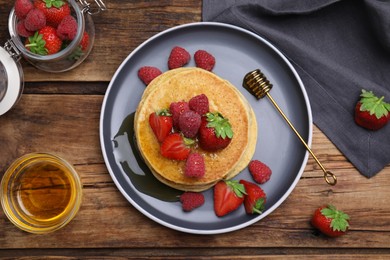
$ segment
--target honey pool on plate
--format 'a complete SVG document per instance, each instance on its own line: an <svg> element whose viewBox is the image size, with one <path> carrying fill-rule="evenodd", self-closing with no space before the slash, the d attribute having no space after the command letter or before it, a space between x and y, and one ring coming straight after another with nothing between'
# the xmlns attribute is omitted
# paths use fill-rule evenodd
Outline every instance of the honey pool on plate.
<svg viewBox="0 0 390 260"><path fill-rule="evenodd" d="M9 168L5 174L1 184L2 206L8 218L17 226L23 230L34 233L43 233L57 230L69 222L75 215L79 208L81 201L82 186L79 178L72 166L62 159L56 156L48 154L28 154L16 160Z"/></svg>

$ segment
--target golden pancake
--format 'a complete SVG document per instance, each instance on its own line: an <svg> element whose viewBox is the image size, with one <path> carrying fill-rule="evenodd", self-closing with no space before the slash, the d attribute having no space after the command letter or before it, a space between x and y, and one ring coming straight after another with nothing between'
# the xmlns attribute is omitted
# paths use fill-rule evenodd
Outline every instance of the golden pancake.
<svg viewBox="0 0 390 260"><path fill-rule="evenodd" d="M134 125L137 142L140 152L149 167L158 180L174 188L187 191L200 191L210 188L218 181L225 178L232 178L247 166L253 155L257 139L257 123L252 108L241 93L229 82L206 70L195 68L183 68L167 71L152 81L145 90L136 112ZM160 145L153 133L148 121L149 115L154 112L169 107L172 102L188 101L193 97L204 93L208 98L211 112L217 111L230 120L234 134L231 143L225 149L212 153L203 150L196 146L191 149L203 155L205 160L206 170L204 177L200 178L191 178L184 175L184 168L185 162L167 159L160 154Z"/></svg>

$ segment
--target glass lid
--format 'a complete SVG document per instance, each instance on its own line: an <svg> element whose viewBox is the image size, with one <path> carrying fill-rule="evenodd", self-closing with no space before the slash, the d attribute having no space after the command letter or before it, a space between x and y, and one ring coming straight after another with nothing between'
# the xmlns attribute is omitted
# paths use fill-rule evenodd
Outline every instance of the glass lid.
<svg viewBox="0 0 390 260"><path fill-rule="evenodd" d="M23 90L24 83L23 78L23 73L20 65L10 54L7 50L0 46L0 115L4 114L8 111L16 104L20 97Z"/></svg>

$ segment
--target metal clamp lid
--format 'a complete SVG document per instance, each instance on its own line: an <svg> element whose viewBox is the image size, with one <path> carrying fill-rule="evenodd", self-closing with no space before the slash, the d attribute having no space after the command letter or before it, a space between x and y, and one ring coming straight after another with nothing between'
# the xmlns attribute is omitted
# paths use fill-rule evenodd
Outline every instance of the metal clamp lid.
<svg viewBox="0 0 390 260"><path fill-rule="evenodd" d="M80 4L81 4L83 8L82 12L84 12L90 15L94 15L99 13L102 11L103 11L107 10L106 6L102 0L94 0L94 1L97 6L98 7L91 8L91 5L88 1L84 0L78 0Z"/></svg>
<svg viewBox="0 0 390 260"><path fill-rule="evenodd" d="M20 97L23 90L24 85L23 74L19 61L20 57L20 53L15 53L13 48L9 46L12 45L12 41L8 41L4 48L0 46L0 115L4 114L8 111L16 104Z"/></svg>

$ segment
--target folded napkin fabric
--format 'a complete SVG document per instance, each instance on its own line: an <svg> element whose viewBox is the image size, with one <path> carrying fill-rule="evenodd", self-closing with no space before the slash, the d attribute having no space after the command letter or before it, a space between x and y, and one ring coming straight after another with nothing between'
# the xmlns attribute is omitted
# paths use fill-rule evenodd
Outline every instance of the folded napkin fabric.
<svg viewBox="0 0 390 260"><path fill-rule="evenodd" d="M353 118L354 109L362 89L372 91L379 96L385 96L385 101L390 102L390 1L386 0L235 0L218 1L213 0L203 0L203 21L212 21L232 24L249 30L268 40L274 45L289 59L302 79L309 97L313 114L313 121L364 176L371 177L381 171L390 161L390 124L377 131L369 131L356 125Z"/></svg>

